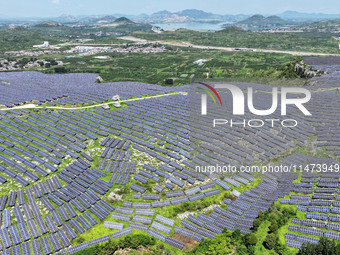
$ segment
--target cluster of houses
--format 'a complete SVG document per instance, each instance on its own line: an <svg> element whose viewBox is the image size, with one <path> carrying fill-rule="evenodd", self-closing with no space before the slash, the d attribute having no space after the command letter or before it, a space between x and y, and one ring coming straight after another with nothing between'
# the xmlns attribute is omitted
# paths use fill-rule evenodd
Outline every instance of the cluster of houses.
<svg viewBox="0 0 340 255"><path fill-rule="evenodd" d="M35 68L33 67L50 66L52 65L57 66L61 66L64 64L63 61L54 61L54 63L52 63L49 61L44 60L40 60L28 61L27 63L23 63L19 61L15 60L0 59L0 71L9 71L22 69Z"/></svg>

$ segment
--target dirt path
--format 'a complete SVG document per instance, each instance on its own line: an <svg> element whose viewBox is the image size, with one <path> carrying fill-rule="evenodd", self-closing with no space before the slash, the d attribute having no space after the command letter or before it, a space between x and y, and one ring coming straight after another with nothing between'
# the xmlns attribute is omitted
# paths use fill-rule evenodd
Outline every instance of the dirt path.
<svg viewBox="0 0 340 255"><path fill-rule="evenodd" d="M87 109L91 108L100 107L104 105L110 105L116 103L121 103L135 101L153 98L157 98L159 97L175 95L180 94L186 94L186 92L171 92L173 93L168 93L160 95L150 96L143 97L130 99L113 101L112 102L96 104L88 106L78 107L65 107L51 106L47 106L41 107L43 106L37 106L34 104L27 104L10 108L0 108L1 111L13 110L22 109L41 109L45 108L50 109L69 110L74 110Z"/></svg>

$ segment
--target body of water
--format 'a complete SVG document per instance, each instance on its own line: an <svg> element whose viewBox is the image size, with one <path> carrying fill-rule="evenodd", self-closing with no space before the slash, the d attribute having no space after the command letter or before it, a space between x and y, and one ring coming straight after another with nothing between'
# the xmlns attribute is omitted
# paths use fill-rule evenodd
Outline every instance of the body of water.
<svg viewBox="0 0 340 255"><path fill-rule="evenodd" d="M222 25L226 23L224 22L222 23L169 23L151 24L154 26L160 27L164 29L179 29L181 28L193 30L219 30L223 29Z"/></svg>

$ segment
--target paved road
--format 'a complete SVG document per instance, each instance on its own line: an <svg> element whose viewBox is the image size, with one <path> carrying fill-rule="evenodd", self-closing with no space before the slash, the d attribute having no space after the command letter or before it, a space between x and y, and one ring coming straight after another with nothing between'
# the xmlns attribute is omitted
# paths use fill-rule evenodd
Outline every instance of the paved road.
<svg viewBox="0 0 340 255"><path fill-rule="evenodd" d="M168 45L180 47L189 47L201 49L209 49L225 51L246 51L259 52L289 54L293 55L308 56L314 55L315 56L340 56L340 54L334 54L320 53L310 52L294 51L274 50L266 49L244 48L223 47L213 46L195 45L187 42L179 43L164 41L150 41L143 39L130 36L127 36L123 37L116 37L119 39L133 41L137 43L159 43L164 45Z"/></svg>

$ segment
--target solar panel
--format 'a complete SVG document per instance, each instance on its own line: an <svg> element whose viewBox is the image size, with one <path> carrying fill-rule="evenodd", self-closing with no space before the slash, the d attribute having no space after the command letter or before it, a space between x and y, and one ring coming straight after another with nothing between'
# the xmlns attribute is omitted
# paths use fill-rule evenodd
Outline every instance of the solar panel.
<svg viewBox="0 0 340 255"><path fill-rule="evenodd" d="M201 242L205 239L204 238L203 236L196 233L194 233L192 237L193 239L199 242Z"/></svg>
<svg viewBox="0 0 340 255"><path fill-rule="evenodd" d="M184 248L185 244L175 239L168 237L166 237L165 240L165 242L177 248L182 249Z"/></svg>
<svg viewBox="0 0 340 255"><path fill-rule="evenodd" d="M3 244L5 248L8 248L12 246L12 243L10 239L6 228L2 229L0 229L0 236Z"/></svg>
<svg viewBox="0 0 340 255"><path fill-rule="evenodd" d="M301 249L302 245L302 243L297 241L291 240L286 240L286 244L287 246L299 249Z"/></svg>
<svg viewBox="0 0 340 255"><path fill-rule="evenodd" d="M52 252L52 250L47 237L43 237L40 239L44 255L45 254L51 254Z"/></svg>
<svg viewBox="0 0 340 255"><path fill-rule="evenodd" d="M124 224L120 223L111 222L105 221L104 223L104 227L113 229L117 229L122 230L124 226Z"/></svg>
<svg viewBox="0 0 340 255"><path fill-rule="evenodd" d="M197 231L197 233L203 236L205 236L211 239L214 239L216 235L216 234L203 228L199 228Z"/></svg>
<svg viewBox="0 0 340 255"><path fill-rule="evenodd" d="M58 236L62 243L65 248L71 245L71 244L64 231L60 230L57 233Z"/></svg>
<svg viewBox="0 0 340 255"><path fill-rule="evenodd" d="M30 232L33 238L38 238L40 235L40 233L39 233L36 225L34 221L35 220L29 220L31 221L27 221L27 224Z"/></svg>
<svg viewBox="0 0 340 255"><path fill-rule="evenodd" d="M299 232L300 231L300 227L299 226L289 225L288 228L288 230L292 231L296 231Z"/></svg>
<svg viewBox="0 0 340 255"><path fill-rule="evenodd" d="M70 220L70 216L69 215L64 207L58 207L57 209L59 212L64 221L68 221Z"/></svg>
<svg viewBox="0 0 340 255"><path fill-rule="evenodd" d="M107 210L102 206L98 203L96 203L93 208L94 210L94 208L98 210L100 213L104 215L103 217L104 219L106 215L107 217L110 213L111 212Z"/></svg>
<svg viewBox="0 0 340 255"><path fill-rule="evenodd" d="M7 205L8 207L12 207L15 205L16 195L17 197L17 192L15 191L11 191L9 196Z"/></svg>
<svg viewBox="0 0 340 255"><path fill-rule="evenodd" d="M205 197L206 196L209 196L216 195L220 193L220 190L218 189L214 189L209 191L204 192Z"/></svg>
<svg viewBox="0 0 340 255"><path fill-rule="evenodd" d="M195 201L201 199L202 199L206 196L205 195L204 193L198 193L200 194L196 194L188 197L188 198L190 202Z"/></svg>
<svg viewBox="0 0 340 255"><path fill-rule="evenodd" d="M147 190L146 189L140 186L133 183L130 185L130 188L138 192L143 193Z"/></svg>
<svg viewBox="0 0 340 255"><path fill-rule="evenodd" d="M188 200L189 199L185 196L186 197L181 197L170 200L171 204L174 205L181 203L187 202Z"/></svg>
<svg viewBox="0 0 340 255"><path fill-rule="evenodd" d="M132 233L132 231L131 227L129 227L125 229L114 233L112 235L112 239L114 239L127 235Z"/></svg>
<svg viewBox="0 0 340 255"><path fill-rule="evenodd" d="M91 216L89 212L85 211L87 212L84 212L83 216L92 224L90 225L96 225L98 222Z"/></svg>
<svg viewBox="0 0 340 255"><path fill-rule="evenodd" d="M26 241L30 239L30 236L26 226L25 223L18 223L19 233L20 231L21 236L23 241Z"/></svg>
<svg viewBox="0 0 340 255"><path fill-rule="evenodd" d="M25 222L23 215L20 209L20 207L14 207L13 210L15 214L15 216L17 220L18 224L19 223Z"/></svg>
<svg viewBox="0 0 340 255"><path fill-rule="evenodd" d="M147 233L152 236L155 237L155 238L160 240L164 242L166 238L166 236L152 229L148 229Z"/></svg>
<svg viewBox="0 0 340 255"><path fill-rule="evenodd" d="M84 242L84 243L71 247L67 249L68 254L73 254L77 252L87 248L89 247L89 243L88 242Z"/></svg>
<svg viewBox="0 0 340 255"><path fill-rule="evenodd" d="M133 203L132 206L134 208L143 209L147 209L151 207L151 204L149 203Z"/></svg>
<svg viewBox="0 0 340 255"><path fill-rule="evenodd" d="M41 254L41 250L40 246L39 241L40 240L36 239L31 241L33 252L34 255L37 254Z"/></svg>
<svg viewBox="0 0 340 255"><path fill-rule="evenodd" d="M140 230L145 231L147 231L149 227L148 225L145 225L133 222L130 222L129 227Z"/></svg>
<svg viewBox="0 0 340 255"><path fill-rule="evenodd" d="M21 243L22 242L17 229L16 225L13 225L8 228L8 229L12 238L14 246L15 245L17 245Z"/></svg>
<svg viewBox="0 0 340 255"><path fill-rule="evenodd" d="M77 236L77 235L68 223L65 223L63 226L64 229L67 234L71 240L75 239Z"/></svg>
<svg viewBox="0 0 340 255"><path fill-rule="evenodd" d="M129 222L131 218L131 216L121 214L115 213L113 213L112 216L112 218L123 221L125 221Z"/></svg>
<svg viewBox="0 0 340 255"><path fill-rule="evenodd" d="M52 246L54 250L54 252L56 252L62 249L62 248L55 234L51 234L50 233L49 238L52 244Z"/></svg>
<svg viewBox="0 0 340 255"><path fill-rule="evenodd" d="M82 215L79 215L77 218L77 219L87 231L89 229L92 227L90 223L88 223Z"/></svg>
<svg viewBox="0 0 340 255"><path fill-rule="evenodd" d="M174 232L180 234L191 238L194 234L192 231L179 227L175 226Z"/></svg>
<svg viewBox="0 0 340 255"><path fill-rule="evenodd" d="M2 255L10 255L10 249L6 250L5 249L2 253Z"/></svg>
<svg viewBox="0 0 340 255"><path fill-rule="evenodd" d="M57 226L62 226L63 222L59 214L56 210L55 210L51 212L53 218Z"/></svg>
<svg viewBox="0 0 340 255"><path fill-rule="evenodd" d="M340 240L340 234L338 233L326 231L325 230L324 237L333 239L338 240Z"/></svg>
<svg viewBox="0 0 340 255"><path fill-rule="evenodd" d="M137 222L143 223L146 224L151 224L152 220L152 218L145 217L139 216L134 216L132 220L132 221Z"/></svg>
<svg viewBox="0 0 340 255"><path fill-rule="evenodd" d="M180 224L189 229L195 232L197 231L198 227L194 224L185 220L182 220Z"/></svg>
<svg viewBox="0 0 340 255"><path fill-rule="evenodd" d="M111 212L112 212L116 209L107 202L103 200L100 201L101 205L102 205L108 210ZM123 206L125 206L124 203Z"/></svg>
<svg viewBox="0 0 340 255"><path fill-rule="evenodd" d="M154 221L151 226L151 227L166 233L169 234L171 230L172 229L164 225Z"/></svg>
<svg viewBox="0 0 340 255"><path fill-rule="evenodd" d="M24 242L26 243L22 243L21 246L22 250L22 254L27 255L25 254L29 255L31 254L31 252L29 242Z"/></svg>
<svg viewBox="0 0 340 255"><path fill-rule="evenodd" d="M69 222L78 233L81 234L85 232L85 230L79 223L79 222L74 219L71 219Z"/></svg>
<svg viewBox="0 0 340 255"><path fill-rule="evenodd" d="M133 214L135 209L121 207L117 207L115 211L118 213L131 214Z"/></svg>
<svg viewBox="0 0 340 255"><path fill-rule="evenodd" d="M10 209L4 209L3 212L3 224L5 228L9 227L11 224L11 213Z"/></svg>

